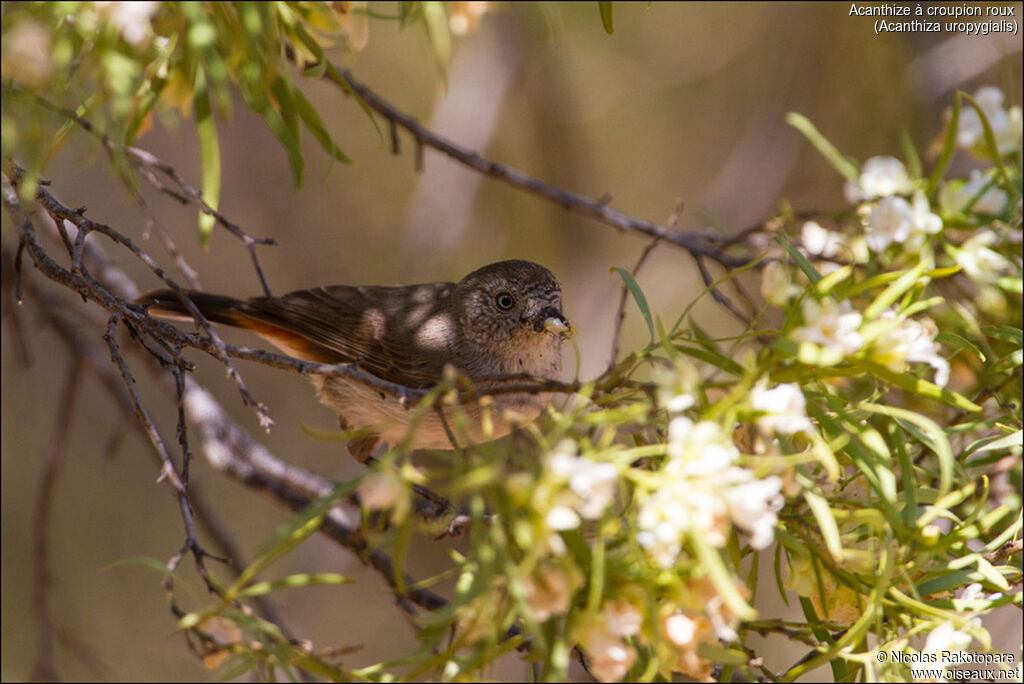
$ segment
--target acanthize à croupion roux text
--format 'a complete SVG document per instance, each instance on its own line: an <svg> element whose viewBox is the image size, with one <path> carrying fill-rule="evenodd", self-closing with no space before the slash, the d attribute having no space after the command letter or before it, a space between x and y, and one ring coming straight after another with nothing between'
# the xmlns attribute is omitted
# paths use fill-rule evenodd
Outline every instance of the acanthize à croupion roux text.
<svg viewBox="0 0 1024 684"><path fill-rule="evenodd" d="M986 6L971 4L943 4L923 6L919 4L893 4L889 3L865 5L852 3L849 12L849 16L876 17L884 17L875 21L875 32L943 32L988 35L992 33L1011 33L1016 35L1018 28L1017 22L1006 19L993 20L997 17L1015 17L1015 8L1011 6ZM991 19L973 22L957 21L949 21L948 19L971 18L987 17ZM885 21L889 17L913 18L909 21ZM946 21L937 21L933 19L947 19Z"/></svg>

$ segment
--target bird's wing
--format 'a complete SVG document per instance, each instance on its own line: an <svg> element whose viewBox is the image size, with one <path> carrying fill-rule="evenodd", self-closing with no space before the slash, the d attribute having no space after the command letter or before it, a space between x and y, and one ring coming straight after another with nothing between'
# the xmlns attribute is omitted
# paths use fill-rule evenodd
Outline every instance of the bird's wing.
<svg viewBox="0 0 1024 684"><path fill-rule="evenodd" d="M279 297L254 298L247 301L243 310L246 316L270 327L246 325L292 353L320 361L339 361L358 362L360 368L383 379L409 387L422 388L431 386L440 380L444 364L452 357L456 339L456 325L449 308L453 283L434 283L421 285L378 287L333 286L295 292Z"/></svg>

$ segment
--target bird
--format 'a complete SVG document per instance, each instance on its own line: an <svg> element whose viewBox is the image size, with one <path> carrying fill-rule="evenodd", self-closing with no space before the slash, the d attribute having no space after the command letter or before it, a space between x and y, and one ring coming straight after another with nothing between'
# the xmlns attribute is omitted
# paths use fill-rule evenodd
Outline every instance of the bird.
<svg viewBox="0 0 1024 684"><path fill-rule="evenodd" d="M562 311L561 286L550 270L529 260L498 261L473 271L459 281L387 286L335 285L243 300L192 290L183 291L208 321L253 331L293 358L322 363L356 363L359 370L389 382L413 389L427 389L441 382L449 367L464 374L478 387L485 387L500 378L523 374L554 380L561 378L561 343L575 332ZM413 412L393 396L346 376L309 374L321 402L336 412L342 429L363 434L347 444L353 457L365 464L381 441L394 445L408 439L410 448L452 450L452 410ZM493 409L486 414L478 401L463 405L471 441L482 441L506 435L517 420L537 417L551 397L546 393L495 394ZM135 301L151 315L182 320L193 320L181 297L172 290L164 289L147 293Z"/></svg>

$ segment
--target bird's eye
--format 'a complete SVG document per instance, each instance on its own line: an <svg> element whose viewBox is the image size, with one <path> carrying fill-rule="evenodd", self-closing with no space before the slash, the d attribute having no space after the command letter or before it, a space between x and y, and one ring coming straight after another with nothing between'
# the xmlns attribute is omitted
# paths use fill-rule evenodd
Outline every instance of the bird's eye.
<svg viewBox="0 0 1024 684"><path fill-rule="evenodd" d="M515 303L514 297L507 292L501 292L496 296L495 301L496 305L500 310L505 311L512 309Z"/></svg>

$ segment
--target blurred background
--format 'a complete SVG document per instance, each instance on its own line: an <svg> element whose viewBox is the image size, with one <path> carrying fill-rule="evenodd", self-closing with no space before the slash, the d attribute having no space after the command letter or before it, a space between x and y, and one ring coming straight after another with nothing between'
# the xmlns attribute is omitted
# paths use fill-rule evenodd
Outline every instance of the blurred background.
<svg viewBox="0 0 1024 684"><path fill-rule="evenodd" d="M996 84L1013 104L1021 102L1021 33L983 36L949 33L874 33L874 18L850 16L850 3L616 3L614 36L604 34L596 3L492 4L476 26L454 40L451 62L443 78L419 26L400 31L397 22L369 20L366 46L356 55L332 54L378 94L444 136L552 184L595 198L608 197L617 210L663 224L681 201L679 229L737 231L771 217L784 198L799 210L843 207L842 181L802 136L783 121L789 110L806 114L839 149L859 161L880 153L901 156L900 135L907 133L925 160L955 91ZM454 280L484 264L506 258L527 258L548 266L562 281L566 313L579 328L580 377L592 377L607 367L620 281L610 267L632 267L646 243L467 170L433 150L425 150L423 172L415 171L415 143L402 135L402 155L395 156L356 104L329 84L308 80L301 84L353 165L333 163L307 140L307 180L295 190L285 154L264 124L237 101L231 121L219 121L223 186L220 209L252 235L275 237L278 245L259 251L274 293L334 283L361 284ZM67 464L59 475L52 533L58 672L64 679L153 680L214 679L177 636L156 572L122 560L142 555L167 560L183 542L179 511L147 449L88 375L71 418ZM2 394L2 676L5 681L29 677L38 648L32 598L34 498L69 366L66 350L25 306L16 332L4 316ZM350 554L315 538L273 568L273 577L290 572L337 572L359 578L353 585L295 590L274 597L289 629L319 646L363 647L343 659L354 667L409 653L416 641L383 582ZM268 405L277 426L265 436L219 364L194 352L197 378L278 456L338 479L359 473L340 445L313 439L302 429L335 430L335 420L297 375L252 364L239 365L254 395ZM143 241L144 216L116 180L102 151L78 132L46 171L54 193L69 206L88 206L88 216ZM242 244L218 229L207 251L199 247L194 211L144 188L153 210L209 291L240 296L259 294L259 285ZM193 475L250 556L287 513L214 473L199 458ZM663 245L638 277L655 311L671 321L704 288L687 254ZM199 151L191 120L170 130L159 123L138 142L199 185ZM417 544L410 571L422 578L444 563L445 544ZM738 331L717 306L703 302L694 318L715 335ZM141 390L168 434L174 434L174 406L145 382ZM1020 614L1009 614L1006 626L990 625L1005 649L1020 653ZM633 309L627 319L621 347L630 350L646 340L646 328ZM769 668L783 669L804 651L762 647ZM144 290L161 285L143 266L114 253ZM761 613L781 617L790 609L773 605L775 591L765 590ZM225 338L245 345L258 342L232 330ZM143 243L153 256L166 257L155 238ZM16 334L28 344L28 363L17 354ZM526 676L520 664L495 677Z"/></svg>

